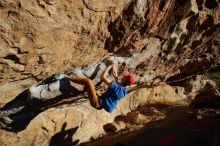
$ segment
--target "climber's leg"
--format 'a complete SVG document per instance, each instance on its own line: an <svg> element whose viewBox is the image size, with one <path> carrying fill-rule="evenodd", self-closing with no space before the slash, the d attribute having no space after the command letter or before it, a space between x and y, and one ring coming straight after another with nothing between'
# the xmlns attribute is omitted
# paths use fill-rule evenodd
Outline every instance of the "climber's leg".
<svg viewBox="0 0 220 146"><path fill-rule="evenodd" d="M80 85L85 85L87 90L90 102L90 103L93 107L97 109L101 109L99 102L99 98L97 97L95 88L91 80L88 78L72 77L65 77L69 80L75 83L82 84Z"/></svg>

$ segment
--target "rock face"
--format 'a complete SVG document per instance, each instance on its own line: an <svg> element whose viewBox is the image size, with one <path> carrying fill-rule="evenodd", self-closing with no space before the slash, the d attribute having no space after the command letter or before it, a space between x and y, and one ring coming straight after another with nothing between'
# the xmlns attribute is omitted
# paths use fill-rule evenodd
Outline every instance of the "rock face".
<svg viewBox="0 0 220 146"><path fill-rule="evenodd" d="M117 54L126 54L134 52L142 52L144 60L135 66L138 75L147 74L162 80L179 73L179 77L194 73L198 71L209 67L219 61L219 43L213 43L214 36L219 33L219 3L215 0L208 1L206 0L174 1L158 0L153 2L148 0L142 0L134 1L128 0L118 1L100 1L94 0L90 1L86 0L69 1L53 0L23 0L11 1L1 0L0 5L1 16L0 25L0 58L1 82L0 89L4 94L3 98L12 98L11 89L4 91L4 85L13 86L15 81L24 80L33 80L25 85L29 86L38 79L38 81L55 73L60 72L69 71L76 67L88 64L98 60L108 51ZM17 83L17 94L23 89L22 84Z"/></svg>
<svg viewBox="0 0 220 146"><path fill-rule="evenodd" d="M199 0L183 1L168 1L164 0L151 2L152 1L144 1L131 1L127 7L123 10L122 15L109 24L110 36L106 41L105 48L114 51L123 51L126 49L132 49L135 51L140 51L145 49L149 49L149 46L153 45L153 42L149 43L146 41L152 38L157 38L160 42L161 45L158 49L158 54L150 54L141 65L147 72L154 71L153 74L156 74L156 77L160 76L165 79L168 77L178 73L179 75L190 74L202 69L204 69L219 60L214 59L219 47L219 43L216 47L212 42L213 36L219 32L219 3L213 0L208 5L208 1ZM156 50L155 46L153 50ZM210 13L211 11L215 13Z"/></svg>
<svg viewBox="0 0 220 146"><path fill-rule="evenodd" d="M118 1L112 0L107 1L92 0L0 0L0 86L1 98L0 105L1 107L11 100L25 89L38 82L56 73L63 72L69 72L78 67L95 63L99 61L107 54L112 53L119 56L127 56L137 53L141 54L131 64L130 69L137 77L150 82L158 82L167 80L172 81L204 70L220 62L220 46L219 39L215 37L220 31L219 17L220 9L219 1L215 0L190 0L186 1L182 0L171 1L167 0L122 0ZM17 133L13 133L0 130L0 145L48 145L53 139L54 133L61 134L67 132L66 134L72 133L73 137L72 142L79 143L89 141L91 137L95 138L105 133L102 125L113 122L114 118L119 115L127 113L146 103L159 103L188 105L190 100L195 97L197 103L204 103L198 99L201 95L210 95L218 100L219 94L213 86L213 92L209 94L207 88L209 87L195 85L199 89L193 88L177 86L174 87L166 84L162 84L154 88L144 89L139 90L133 93L120 102L113 114L109 114L104 111L97 111L91 108L88 102L78 105L72 104L60 106L56 108L51 108L41 113L31 121L25 130ZM201 88L204 88L201 94L198 94Z"/></svg>
<svg viewBox="0 0 220 146"><path fill-rule="evenodd" d="M60 143L61 145L65 144L69 145L73 144L77 144L90 141L101 137L107 133L112 132L117 132L126 128L130 127L134 124L139 125L157 121L165 118L172 113L172 110L167 109L167 113L160 112L153 108L145 107L146 104L152 105L156 104L161 105L184 106L192 104L192 106L196 105L197 107L202 106L207 102L212 103L219 102L220 96L216 95L215 98L199 98L200 94L205 94L207 85L212 88L214 92L207 92L211 95L216 93L216 86L214 82L198 75L194 80L189 81L191 82L186 83L184 87L176 86L171 86L167 84L162 84L156 87L150 88L144 88L133 92L119 102L115 110L110 114L103 110L97 110L91 107L88 100L84 100L80 102L74 103L64 104L54 107L48 109L43 112L40 112L37 116L33 117L29 123L16 123L21 125L26 124L26 127L22 130L18 130L17 133L1 130L0 138L2 145L12 145L16 142L16 145L55 145ZM139 112L131 112L135 110ZM171 119L168 118L168 123Z"/></svg>

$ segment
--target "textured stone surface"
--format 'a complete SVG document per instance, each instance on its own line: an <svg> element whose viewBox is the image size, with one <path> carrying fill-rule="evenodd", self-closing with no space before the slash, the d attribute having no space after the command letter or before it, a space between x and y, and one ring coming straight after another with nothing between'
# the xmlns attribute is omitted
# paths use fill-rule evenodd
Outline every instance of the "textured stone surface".
<svg viewBox="0 0 220 146"><path fill-rule="evenodd" d="M1 18L0 23L0 59L1 65L0 88L7 82L11 87L14 81L27 79L32 80L40 80L53 74L59 72L69 71L76 67L88 64L92 62L97 61L108 51L118 54L127 54L133 52L142 52L144 59L142 62L135 65L136 69L138 75L147 75L163 80L178 73L177 78L197 72L219 62L219 43L213 43L214 36L219 33L219 4L212 0L209 5L205 0L198 1L194 0L188 1L154 1L144 0L132 1L128 0L120 1L95 1L79 0L73 1L49 0L22 0L10 1L2 0L0 3ZM3 97L7 98L12 97L6 95L11 95L9 90Z"/></svg>
<svg viewBox="0 0 220 146"><path fill-rule="evenodd" d="M155 105L150 105L162 113L167 115L165 118L145 123L145 127L141 126L132 126L126 130L122 132L115 133L113 134L111 133L106 136L95 141L83 145L86 146L91 146L104 145L108 144L109 146L113 146L117 144L122 144L127 146L132 145L142 146L143 145L160 145L158 144L165 145L171 144L178 145L184 144L185 145L205 144L210 145L219 145L219 134L215 133L214 135L213 131L220 128L218 123L220 119L220 114L219 110L207 109L192 109L187 107L163 106L162 107ZM197 119L198 116L202 117L202 119Z"/></svg>
<svg viewBox="0 0 220 146"><path fill-rule="evenodd" d="M198 103L197 101L200 95L205 93L202 91L207 91L205 87L209 85L214 90L216 89L216 85L211 81L201 76L199 76L187 83L185 87L171 86L166 84L162 84L156 87L152 88L144 88L137 91L133 92L127 96L119 102L116 109L110 114L103 110L97 110L91 107L88 100L81 103L76 104L72 103L67 105L61 105L54 108L51 108L41 113L31 120L31 121L23 131L18 131L18 133L8 132L1 130L0 138L3 145L13 145L16 141L16 145L47 145L51 144L51 141L56 134L62 133L62 127L66 125L64 130L71 138L71 142L77 141L78 143L87 142L93 139L99 138L107 133L112 132L117 132L133 125L141 125L150 122L159 120L164 118L168 116L160 112L156 109L152 107L143 106L147 104L152 105L156 104L161 105L186 106L190 104L193 99L192 104L197 103L196 106L203 106L203 103L207 101L215 101L215 99L211 100L213 98L201 98ZM62 135L57 138L66 140ZM185 92L190 86L191 92ZM70 131L75 131L71 136ZM130 112L135 110L138 110L138 112ZM173 112L168 109L168 113ZM196 95L197 99L193 100Z"/></svg>
<svg viewBox="0 0 220 146"><path fill-rule="evenodd" d="M76 68L85 65L89 65L99 61L108 53L113 53L116 55L128 55L132 53L138 53L142 54L132 63L131 69L139 78L143 77L143 80L153 82L178 79L202 71L219 62L220 58L219 42L215 37L219 32L220 26L219 21L220 5L218 0L190 0L186 1L180 0L176 1L160 0L139 0L135 1L129 0L122 0L118 1L112 0L107 1L89 0L0 0L0 77L1 107L16 96L25 89L55 73L71 71ZM62 133L62 127L64 127L65 131L77 129L73 136L73 141L85 142L92 138L96 138L105 133L102 125L113 122L116 116L127 113L146 103L159 103L181 105L187 105L197 95L201 88L205 88L206 83L197 83L193 82L190 87L174 86L163 84L151 88L138 90L130 95L120 102L113 114L109 114L103 111L97 111L91 108L88 102L77 105L73 104L67 104L46 110L38 115L28 124L26 129L17 133L8 132L4 130L0 130L0 145L48 145L53 137L55 133ZM216 96L217 92L213 92L212 96ZM199 94L206 93L209 95L207 90Z"/></svg>

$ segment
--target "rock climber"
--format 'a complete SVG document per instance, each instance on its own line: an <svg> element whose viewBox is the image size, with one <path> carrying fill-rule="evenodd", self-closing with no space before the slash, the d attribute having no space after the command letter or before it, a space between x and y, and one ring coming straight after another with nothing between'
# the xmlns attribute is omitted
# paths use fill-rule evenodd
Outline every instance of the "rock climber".
<svg viewBox="0 0 220 146"><path fill-rule="evenodd" d="M115 64L113 60L109 60L109 62L106 68L105 69L102 73L100 78L108 87L106 91L99 97L97 96L94 84L92 82L89 78L73 77L69 77L64 75L62 78L65 78L75 83L77 83L85 86L87 90L90 103L93 107L99 110L103 108L108 112L110 113L113 111L117 104L118 100L119 100L124 97L125 97L128 92L128 89L125 87L131 85L135 82L135 77L127 71L125 71L124 75L119 81L117 70ZM115 80L116 81L112 81L107 77L108 73L111 69Z"/></svg>
<svg viewBox="0 0 220 146"><path fill-rule="evenodd" d="M125 77L118 82L118 74L122 75L121 74L125 68L126 64L130 62L133 58L133 56L129 57L111 57L110 62L108 58L103 59L98 65L94 64L84 67L78 68L74 70L67 76L63 74L59 74L46 79L40 83L36 85L31 86L30 88L26 90L21 93L11 101L7 103L4 107L0 109L0 119L8 119L6 123L11 123L12 119L11 121L8 117L17 113L23 113L22 111L30 110L35 111L42 107L49 105L57 100L61 100L59 97L62 95L76 93L80 94L82 92L78 92L78 89L71 85L69 81L70 80L77 82L77 83L85 85L84 89L88 89L89 98L92 106L98 109L104 108L108 111L112 111L116 105L118 100L123 97L124 97L128 90L124 87L134 82L134 77L127 72L125 73ZM106 92L101 96L97 96L93 83L98 84L97 80L91 81L91 80L96 78L102 75L102 79L109 87ZM107 77L109 70L114 77L115 82L111 82ZM118 72L116 72L115 65L114 61L119 65ZM105 73L99 72L106 66L108 66ZM76 78L82 76L90 76L92 77L90 79L84 78ZM108 96L108 95L114 93L112 89L117 90L116 94ZM106 95L110 98L105 99ZM129 89L129 92L133 90ZM50 100L54 98L56 100ZM65 80L61 80L65 78Z"/></svg>

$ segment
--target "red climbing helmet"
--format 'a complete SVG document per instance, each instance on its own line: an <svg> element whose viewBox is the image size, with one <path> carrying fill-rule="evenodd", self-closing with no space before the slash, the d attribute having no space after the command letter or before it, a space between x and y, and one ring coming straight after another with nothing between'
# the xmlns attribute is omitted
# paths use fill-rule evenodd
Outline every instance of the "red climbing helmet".
<svg viewBox="0 0 220 146"><path fill-rule="evenodd" d="M135 80L135 79L134 75L133 75L127 71L125 71L124 75L128 80L129 85L130 85L134 84Z"/></svg>

